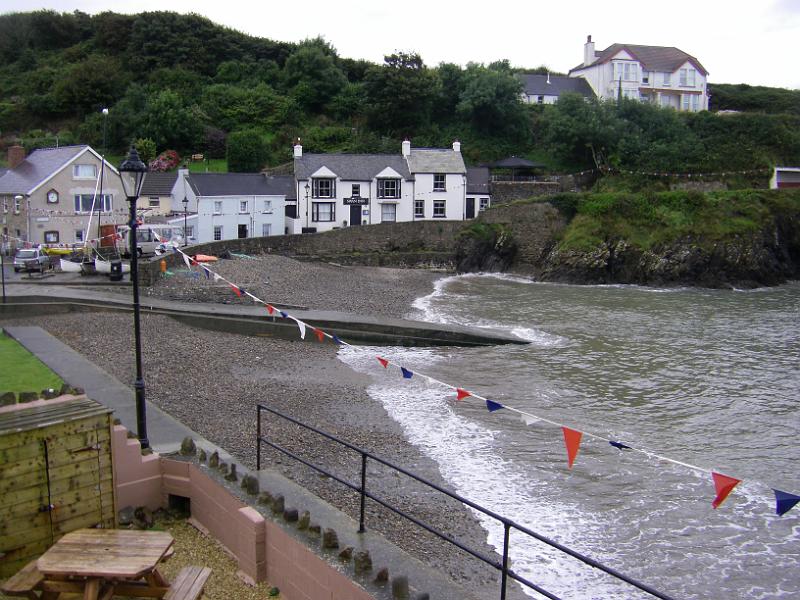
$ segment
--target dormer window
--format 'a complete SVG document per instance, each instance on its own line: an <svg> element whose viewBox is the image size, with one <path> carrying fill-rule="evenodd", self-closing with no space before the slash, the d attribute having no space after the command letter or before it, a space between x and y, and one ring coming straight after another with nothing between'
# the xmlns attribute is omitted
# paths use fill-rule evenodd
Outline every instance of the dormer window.
<svg viewBox="0 0 800 600"><path fill-rule="evenodd" d="M400 179L378 179L377 184L377 190L378 198L387 199L400 199Z"/></svg>
<svg viewBox="0 0 800 600"><path fill-rule="evenodd" d="M312 198L335 198L335 180L331 178L314 178L312 181Z"/></svg>
<svg viewBox="0 0 800 600"><path fill-rule="evenodd" d="M695 69L684 68L686 69L680 69L679 73L680 81L679 85L685 87L695 87Z"/></svg>
<svg viewBox="0 0 800 600"><path fill-rule="evenodd" d="M96 179L97 175L97 169L96 165L92 164L77 164L73 166L73 178L78 179Z"/></svg>

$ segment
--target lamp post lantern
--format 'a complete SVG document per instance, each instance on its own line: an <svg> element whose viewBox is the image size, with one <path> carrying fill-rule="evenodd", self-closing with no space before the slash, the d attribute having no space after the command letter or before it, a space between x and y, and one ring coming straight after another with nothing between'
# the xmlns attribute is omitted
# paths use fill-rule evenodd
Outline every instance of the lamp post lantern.
<svg viewBox="0 0 800 600"><path fill-rule="evenodd" d="M305 191L306 209L306 227L308 230L309 226L309 196L310 186L307 181L304 187Z"/></svg>
<svg viewBox="0 0 800 600"><path fill-rule="evenodd" d="M146 423L145 387L142 370L139 291L138 268L137 228L136 202L140 194L147 167L140 159L135 148L132 144L128 157L120 165L119 170L125 195L130 205L129 220L131 275L133 294L136 378L134 385L135 392L137 427L137 433L142 449L149 448Z"/></svg>

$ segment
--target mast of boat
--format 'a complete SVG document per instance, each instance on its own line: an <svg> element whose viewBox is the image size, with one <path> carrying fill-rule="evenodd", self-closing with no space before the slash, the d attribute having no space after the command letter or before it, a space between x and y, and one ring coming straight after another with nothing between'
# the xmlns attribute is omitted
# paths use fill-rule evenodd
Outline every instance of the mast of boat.
<svg viewBox="0 0 800 600"><path fill-rule="evenodd" d="M106 137L106 130L107 116L109 111L107 107L102 109L103 119L103 144L101 156L101 166L99 187L100 191L100 205L98 211L97 236L98 240L101 240L101 218L104 200L103 189L103 184L105 165ZM98 245L100 245L101 241L98 241Z"/></svg>

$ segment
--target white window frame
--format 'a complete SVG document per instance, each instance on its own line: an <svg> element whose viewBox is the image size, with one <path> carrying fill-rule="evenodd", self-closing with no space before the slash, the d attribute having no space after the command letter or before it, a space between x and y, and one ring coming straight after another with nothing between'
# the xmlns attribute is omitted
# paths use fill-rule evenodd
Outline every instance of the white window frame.
<svg viewBox="0 0 800 600"><path fill-rule="evenodd" d="M3 211L4 213L8 213L9 208L8 207L8 199L9 198L5 197L3 199Z"/></svg>
<svg viewBox="0 0 800 600"><path fill-rule="evenodd" d="M334 222L336 218L336 202L312 202L312 222Z"/></svg>
<svg viewBox="0 0 800 600"><path fill-rule="evenodd" d="M312 198L332 199L336 197L336 190L335 179L331 178L312 178Z"/></svg>
<svg viewBox="0 0 800 600"><path fill-rule="evenodd" d="M150 197L148 198L149 202L149 207L155 208L159 208L160 206L160 198L156 197Z"/></svg>
<svg viewBox="0 0 800 600"><path fill-rule="evenodd" d="M14 212L15 214L19 214L21 210L21 199L15 197L14 200Z"/></svg>
<svg viewBox="0 0 800 600"><path fill-rule="evenodd" d="M91 212L92 202L95 194L75 194L73 197L75 214L88 214ZM112 212L113 206L113 194L103 194L98 197L100 201L100 209L95 203L95 210L108 213Z"/></svg>
<svg viewBox="0 0 800 600"><path fill-rule="evenodd" d="M446 192L446 174L433 174L433 191L442 192Z"/></svg>
<svg viewBox="0 0 800 600"><path fill-rule="evenodd" d="M73 179L97 179L97 165L91 164L74 164L73 167ZM91 175L88 175L82 172L88 169L92 170L91 171Z"/></svg>
<svg viewBox="0 0 800 600"><path fill-rule="evenodd" d="M272 200L270 199L264 199L263 202L262 214L272 214L273 210L272 204Z"/></svg>
<svg viewBox="0 0 800 600"><path fill-rule="evenodd" d="M215 225L213 228L213 240L216 241L221 241L223 238L223 226L221 225Z"/></svg>
<svg viewBox="0 0 800 600"><path fill-rule="evenodd" d="M381 222L397 222L397 204L393 203L381 203Z"/></svg>
<svg viewBox="0 0 800 600"><path fill-rule="evenodd" d="M214 203L213 214L217 215L222 214L222 209L223 205L222 201L214 201Z"/></svg>
<svg viewBox="0 0 800 600"><path fill-rule="evenodd" d="M44 243L49 244L55 244L59 243L60 239L60 232L57 230L44 231L43 235ZM50 239L47 239L49 235Z"/></svg>
<svg viewBox="0 0 800 600"><path fill-rule="evenodd" d="M433 218L446 218L446 200L442 199L433 199Z"/></svg>
<svg viewBox="0 0 800 600"><path fill-rule="evenodd" d="M486 210L490 205L490 198L486 197L481 197L483 198L479 198L479 212L482 212Z"/></svg>
<svg viewBox="0 0 800 600"><path fill-rule="evenodd" d="M240 199L239 204L239 213L242 214L246 214L249 212L248 209L248 201L241 201Z"/></svg>
<svg viewBox="0 0 800 600"><path fill-rule="evenodd" d="M415 218L425 218L425 199L414 199L414 214Z"/></svg>
<svg viewBox="0 0 800 600"><path fill-rule="evenodd" d="M670 87L672 86L671 81L671 73L667 72L663 73L662 85L665 87Z"/></svg>
<svg viewBox="0 0 800 600"><path fill-rule="evenodd" d="M397 178L381 178L377 180L377 190L378 198L387 199L399 199L401 192L401 180ZM387 192L387 184L393 184L388 186L390 188Z"/></svg>
<svg viewBox="0 0 800 600"><path fill-rule="evenodd" d="M650 71L646 70L647 69L642 69L641 80L643 84L648 84L649 86L650 75Z"/></svg>
<svg viewBox="0 0 800 600"><path fill-rule="evenodd" d="M352 184L351 191L351 197L358 198L362 197L361 196L360 192L361 186L360 184Z"/></svg>
<svg viewBox="0 0 800 600"><path fill-rule="evenodd" d="M194 226L192 225L187 225L184 232L184 236L186 240L187 240L194 237Z"/></svg>
<svg viewBox="0 0 800 600"><path fill-rule="evenodd" d="M682 68L679 72L679 85L682 87L695 87L696 83L696 70L691 68Z"/></svg>
<svg viewBox="0 0 800 600"><path fill-rule="evenodd" d="M84 242L85 240L85 235L84 230L80 229L76 230L74 230L74 238L76 242Z"/></svg>
<svg viewBox="0 0 800 600"><path fill-rule="evenodd" d="M271 223L262 223L262 237L268 237L272 235L271 233L272 225Z"/></svg>

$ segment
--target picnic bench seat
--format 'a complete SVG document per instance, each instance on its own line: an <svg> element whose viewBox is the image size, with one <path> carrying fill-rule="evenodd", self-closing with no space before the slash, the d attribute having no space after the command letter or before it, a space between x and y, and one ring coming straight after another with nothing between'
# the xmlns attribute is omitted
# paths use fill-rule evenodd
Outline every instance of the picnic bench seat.
<svg viewBox="0 0 800 600"><path fill-rule="evenodd" d="M38 600L39 596L34 590L43 582L44 578L43 574L37 569L37 559L34 559L4 583L1 588L3 593L9 596L24 597Z"/></svg>
<svg viewBox="0 0 800 600"><path fill-rule="evenodd" d="M202 596L205 584L211 573L211 569L207 567L191 566L187 566L180 571L173 581L168 591L164 597L164 600L196 600Z"/></svg>

